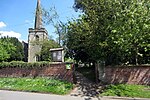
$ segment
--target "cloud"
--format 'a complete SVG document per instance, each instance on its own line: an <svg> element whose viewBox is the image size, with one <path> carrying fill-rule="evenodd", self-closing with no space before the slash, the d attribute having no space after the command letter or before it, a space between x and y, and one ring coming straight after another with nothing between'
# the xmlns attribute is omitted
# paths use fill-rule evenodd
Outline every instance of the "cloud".
<svg viewBox="0 0 150 100"><path fill-rule="evenodd" d="M32 21L26 20L25 19L25 23L30 23Z"/></svg>
<svg viewBox="0 0 150 100"><path fill-rule="evenodd" d="M19 39L21 38L21 34L13 31L0 31L0 34L2 37L7 36L11 37L15 37Z"/></svg>
<svg viewBox="0 0 150 100"><path fill-rule="evenodd" d="M6 24L4 22L0 22L0 28L6 27Z"/></svg>
<svg viewBox="0 0 150 100"><path fill-rule="evenodd" d="M0 38L3 37L7 36L10 37L15 37L19 39L19 41L21 41L20 37L21 39L21 34L10 30L11 31L2 31L1 29L0 34ZM6 27L7 25L3 22L1 20L0 24L0 28Z"/></svg>
<svg viewBox="0 0 150 100"><path fill-rule="evenodd" d="M34 21L26 20L25 19L25 23L28 24L33 24Z"/></svg>

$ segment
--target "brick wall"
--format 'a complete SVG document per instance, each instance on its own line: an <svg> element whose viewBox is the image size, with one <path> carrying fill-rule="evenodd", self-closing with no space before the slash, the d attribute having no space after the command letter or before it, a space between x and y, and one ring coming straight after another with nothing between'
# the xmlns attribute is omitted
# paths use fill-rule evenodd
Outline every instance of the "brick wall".
<svg viewBox="0 0 150 100"><path fill-rule="evenodd" d="M105 81L105 82L113 84L118 83L136 84L149 85L150 85L150 66L128 66L124 67L105 67L103 73L104 71L103 76L103 81Z"/></svg>
<svg viewBox="0 0 150 100"><path fill-rule="evenodd" d="M71 66L73 68L69 69L66 69L66 63L58 63L56 64L50 64L50 66L46 66L41 68L1 68L0 71L0 77L38 77L36 76L43 77L52 77L58 79L65 80L71 82L73 82L73 74L74 70L73 72L74 68L72 63Z"/></svg>

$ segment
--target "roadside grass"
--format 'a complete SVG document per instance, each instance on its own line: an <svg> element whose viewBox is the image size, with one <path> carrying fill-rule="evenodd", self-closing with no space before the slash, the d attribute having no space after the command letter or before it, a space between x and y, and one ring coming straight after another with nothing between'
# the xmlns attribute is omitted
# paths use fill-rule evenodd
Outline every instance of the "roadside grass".
<svg viewBox="0 0 150 100"><path fill-rule="evenodd" d="M73 84L65 81L55 80L56 79L40 78L0 78L0 89L7 90L25 91L32 92L48 93L50 93L62 95L69 93L72 89L73 88Z"/></svg>
<svg viewBox="0 0 150 100"><path fill-rule="evenodd" d="M80 67L76 69L76 70L82 74L83 74L83 76L92 81L95 82L95 68L93 67Z"/></svg>
<svg viewBox="0 0 150 100"><path fill-rule="evenodd" d="M103 93L99 95L104 96L112 96L127 97L135 97L146 98L150 98L150 86L136 85L130 85L124 84L121 84L117 85L110 85L105 88L107 89L104 89Z"/></svg>

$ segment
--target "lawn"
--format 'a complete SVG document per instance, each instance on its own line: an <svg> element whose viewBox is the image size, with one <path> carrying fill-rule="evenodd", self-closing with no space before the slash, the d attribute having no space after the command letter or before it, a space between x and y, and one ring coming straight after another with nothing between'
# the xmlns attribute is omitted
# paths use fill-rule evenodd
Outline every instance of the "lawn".
<svg viewBox="0 0 150 100"><path fill-rule="evenodd" d="M67 82L53 79L43 78L0 78L0 89L9 90L23 91L34 92L49 93L58 94L63 95L68 93L72 90L73 86L73 84L68 82Z"/></svg>
<svg viewBox="0 0 150 100"><path fill-rule="evenodd" d="M150 86L136 85L130 85L124 84L120 84L118 85L110 85L105 88L107 89L104 89L103 94L102 92L101 96L113 96L128 97L135 97L146 98L150 98Z"/></svg>

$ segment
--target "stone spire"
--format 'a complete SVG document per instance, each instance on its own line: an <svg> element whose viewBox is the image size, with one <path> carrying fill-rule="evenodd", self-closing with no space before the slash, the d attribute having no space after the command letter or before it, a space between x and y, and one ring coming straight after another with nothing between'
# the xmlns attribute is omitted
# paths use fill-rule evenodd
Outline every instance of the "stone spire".
<svg viewBox="0 0 150 100"><path fill-rule="evenodd" d="M37 29L43 28L42 27L42 13L41 4L40 0L38 0L37 3L36 11L35 20L35 24L34 28Z"/></svg>

